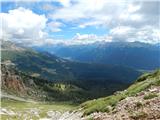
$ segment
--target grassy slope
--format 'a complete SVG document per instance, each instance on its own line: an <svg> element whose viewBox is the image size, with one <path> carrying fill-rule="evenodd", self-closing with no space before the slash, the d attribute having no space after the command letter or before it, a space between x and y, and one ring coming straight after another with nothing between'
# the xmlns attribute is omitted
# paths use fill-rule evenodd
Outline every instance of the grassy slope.
<svg viewBox="0 0 160 120"><path fill-rule="evenodd" d="M132 85L127 89L126 90L114 95L109 96L104 98L101 98L96 100L88 101L82 104L81 103L81 108L82 107L84 111L84 115L86 115L90 114L94 112L108 112L108 107L106 106L111 106L113 107L121 100L129 96L133 96L138 93L148 88L152 85L159 86L160 84L160 70L158 70L154 72L149 74L147 73L138 78L134 84Z"/></svg>
<svg viewBox="0 0 160 120"><path fill-rule="evenodd" d="M12 115L14 116L6 115L1 115L1 119L4 120L10 119L14 120L21 119L25 119L25 115L30 116L30 119L37 120L39 119L39 117L41 118L47 117L47 112L50 111L58 111L63 113L63 112L72 110L76 108L76 106L72 104L65 102L67 103L61 102L45 103L39 103L41 102L35 103L24 102L8 99L2 99L1 102L1 107L6 109L11 110L16 113L21 113L18 115ZM39 112L40 110L40 116L38 117L37 117L30 112L29 111L33 109L34 111L34 109L38 109Z"/></svg>
<svg viewBox="0 0 160 120"><path fill-rule="evenodd" d="M1 54L2 62L8 60L12 61L17 67L20 70L30 75L38 74L40 78L41 78L53 81L54 80L61 80L65 81L72 80L91 80L112 81L117 82L130 83L142 73L128 67L121 66L115 65L94 64L83 63L66 61L59 58L53 55L46 53L39 53L35 51L26 49L22 51L9 50L5 50L1 51Z"/></svg>
<svg viewBox="0 0 160 120"><path fill-rule="evenodd" d="M74 85L67 83L58 83L50 82L46 80L30 76L24 73L19 71L13 66L7 66L3 64L1 64L2 71L3 75L2 80L2 88L3 92L17 96L25 98L29 98L33 99L37 101L67 101L78 102L88 97L86 95L85 97L86 91ZM24 89L21 90L19 89L19 86ZM7 85L12 84L12 88L10 85L10 87ZM17 85L17 81L18 81L19 84ZM13 82L16 83L16 84L13 84ZM25 87L22 86L24 85ZM18 80L17 78L18 76Z"/></svg>
<svg viewBox="0 0 160 120"><path fill-rule="evenodd" d="M44 111L48 110L59 111L63 112L69 110L71 110L76 107L74 106L76 105L72 104L68 103L70 102L57 102L47 103L37 102L33 103L29 102L24 102L8 99L3 99L1 100L1 104L2 106L0 107L9 108L15 108L15 110L22 110L32 108L39 108L44 110Z"/></svg>
<svg viewBox="0 0 160 120"><path fill-rule="evenodd" d="M72 76L72 74L64 67L63 66L64 63L58 58L54 56L50 56L46 54L41 54L37 52L31 50L26 49L22 51L11 50L13 51L7 50L1 51L2 62L8 60L13 61L11 62L15 63L19 70L20 70L30 75L34 74L38 74L39 76L39 77L50 80L57 80L62 79L64 80L69 79L73 79Z"/></svg>

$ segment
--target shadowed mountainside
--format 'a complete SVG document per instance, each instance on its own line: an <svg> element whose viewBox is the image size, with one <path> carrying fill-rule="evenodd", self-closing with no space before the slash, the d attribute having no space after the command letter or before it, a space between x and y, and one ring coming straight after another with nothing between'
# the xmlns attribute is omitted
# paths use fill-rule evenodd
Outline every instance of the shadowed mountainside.
<svg viewBox="0 0 160 120"><path fill-rule="evenodd" d="M46 97L46 100L52 100L53 98L57 100L66 101L66 100L79 102L104 96L109 95L118 90L122 90L132 83L134 79L136 79L141 73L131 68L117 65L104 65L102 64L88 63L72 62L68 60L62 59L46 52L40 53L29 48L26 48L8 41L2 41L2 45L1 54L2 63L9 66L13 66L20 72L32 78L36 79L38 85L40 85L39 87L43 86L42 88L46 91L49 97L50 98ZM13 83L9 83L14 85L16 81L22 87L24 83L18 82L16 78ZM18 89L22 89L25 87L17 88ZM26 81L29 79L27 77Z"/></svg>

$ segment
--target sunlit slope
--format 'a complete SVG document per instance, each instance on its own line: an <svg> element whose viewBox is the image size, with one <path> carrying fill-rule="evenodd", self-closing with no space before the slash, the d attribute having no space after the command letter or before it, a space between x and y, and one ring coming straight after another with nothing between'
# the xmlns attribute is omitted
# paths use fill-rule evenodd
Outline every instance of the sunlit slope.
<svg viewBox="0 0 160 120"><path fill-rule="evenodd" d="M113 110L115 106L122 100L126 98L131 96L135 96L139 93L144 91L148 89L152 86L160 86L160 70L158 70L152 73L147 73L143 75L136 80L134 84L133 84L127 89L123 91L119 92L116 93L116 94L103 98L102 98L95 100L89 101L82 104L81 107L83 108L85 116L86 114L90 114L94 112L109 112L108 106L111 106Z"/></svg>

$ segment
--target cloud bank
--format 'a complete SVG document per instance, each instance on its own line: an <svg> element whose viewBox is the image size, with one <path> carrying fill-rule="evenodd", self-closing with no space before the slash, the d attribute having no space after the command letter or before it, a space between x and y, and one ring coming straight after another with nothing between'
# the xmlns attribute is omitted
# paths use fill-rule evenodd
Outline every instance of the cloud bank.
<svg viewBox="0 0 160 120"><path fill-rule="evenodd" d="M46 27L47 17L46 19L45 15L39 15L32 12L31 10L22 8L20 6L20 8L12 10L11 10L7 13L0 13L0 17L2 20L0 26L1 24L2 32L1 39L10 39L13 41L25 42L32 43L39 43L41 39L42 40L46 38L47 34L48 33L44 32L44 28Z"/></svg>
<svg viewBox="0 0 160 120"><path fill-rule="evenodd" d="M79 24L78 27L83 29L90 26L100 27L104 27L109 28L109 33L107 38L112 38L112 41L126 41L130 42L137 41L149 43L156 43L160 42L160 29L159 31L160 23L160 2L158 1L137 1L129 0L131 1L121 0L117 1L115 0L111 1L107 0L80 0L75 2L77 3L69 7L64 7L60 9L59 9L51 15L52 19L56 20L60 20L70 22L76 22ZM95 41L99 39L97 38L93 39L91 39L91 41ZM99 37L100 40L103 37ZM85 39L88 40L88 38Z"/></svg>
<svg viewBox="0 0 160 120"><path fill-rule="evenodd" d="M10 39L17 41L29 43L34 45L53 44L88 44L96 42L104 42L125 41L130 42L137 41L149 43L160 43L160 2L157 0L123 0L87 0L47 0L47 2L42 5L41 9L45 13L39 14L34 12L30 9L20 7L10 10L6 13L0 13L0 16L2 19L0 26L2 30L1 38ZM73 27L76 31L74 36L68 40L64 39L58 40L57 38L53 38L53 33L65 33L65 31L69 31ZM101 29L101 28L106 29L106 34L102 35L99 35L94 32L92 34L92 29L87 29L91 27L100 28L97 31ZM33 2L30 4L34 4L36 2L31 0ZM85 31L89 30L90 32L85 33ZM63 27L67 27L64 30ZM56 6L57 2L59 4ZM42 2L41 0L38 2Z"/></svg>

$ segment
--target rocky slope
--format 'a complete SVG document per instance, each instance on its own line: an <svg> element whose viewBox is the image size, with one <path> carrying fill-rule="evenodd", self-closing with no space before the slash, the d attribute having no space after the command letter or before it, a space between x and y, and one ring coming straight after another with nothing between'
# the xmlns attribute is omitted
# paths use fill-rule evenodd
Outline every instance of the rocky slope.
<svg viewBox="0 0 160 120"><path fill-rule="evenodd" d="M146 90L142 92L141 92L135 96L131 97L128 97L123 100L122 100L116 105L114 109L107 113L98 113L98 112L91 115L92 116L94 120L129 120L156 120L160 119L160 86L156 87L157 86L152 86L151 88Z"/></svg>
<svg viewBox="0 0 160 120"><path fill-rule="evenodd" d="M18 71L14 65L8 64L2 62L1 65L1 73L2 93L3 95L6 94L14 95L26 98L27 99L31 98L32 99L41 100L45 100L48 92L43 90L43 86L40 85L46 83L47 85L47 81L46 80L42 80L25 74L22 72Z"/></svg>
<svg viewBox="0 0 160 120"><path fill-rule="evenodd" d="M117 92L114 95L104 98L87 102L83 104L82 105L85 114L90 114L89 118L93 120L149 120L151 119L156 120L160 119L160 74L160 70L157 71L149 74L145 74L139 78L136 82L127 89L123 91Z"/></svg>

